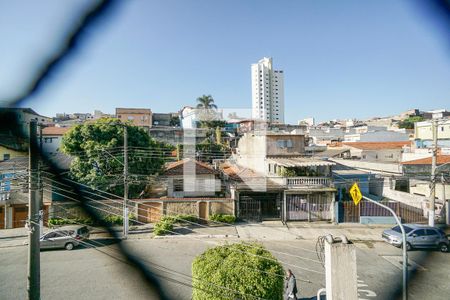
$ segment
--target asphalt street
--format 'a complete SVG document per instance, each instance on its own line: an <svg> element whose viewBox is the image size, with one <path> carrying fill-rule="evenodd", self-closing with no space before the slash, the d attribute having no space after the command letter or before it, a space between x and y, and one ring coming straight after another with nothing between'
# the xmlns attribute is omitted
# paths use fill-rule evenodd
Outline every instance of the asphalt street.
<svg viewBox="0 0 450 300"><path fill-rule="evenodd" d="M109 240L94 240L90 243L96 248L81 247L71 251L61 250L41 251L41 283L42 299L157 299L158 297L138 270L127 264L117 244L111 244ZM193 258L208 248L218 244L235 242L240 239L193 239L188 237L175 239L147 239L122 241L122 244L132 256L151 269L159 280L164 290L171 299L191 299L191 265ZM401 291L401 250L381 242L365 242L357 242L358 290L360 299L396 299ZM282 241L266 240L262 243L282 262L285 267L293 270L297 278L301 298L310 299L315 295L318 289L325 286L324 270L317 257L314 241L308 240ZM450 273L448 269L450 265L450 253L441 253L433 251L409 251L412 272L409 288L410 299L449 299L450 291ZM0 299L26 299L27 246L0 248Z"/></svg>

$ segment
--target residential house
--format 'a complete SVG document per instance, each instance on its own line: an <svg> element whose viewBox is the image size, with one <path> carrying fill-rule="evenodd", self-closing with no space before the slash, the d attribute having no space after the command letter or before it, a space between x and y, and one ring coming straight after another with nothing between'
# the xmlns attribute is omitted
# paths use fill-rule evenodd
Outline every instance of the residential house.
<svg viewBox="0 0 450 300"><path fill-rule="evenodd" d="M29 124L31 120L35 120L39 124L47 125L52 123L52 118L47 117L39 114L30 108L0 108L1 132L4 133L12 134L16 136L24 136L28 134L29 128Z"/></svg>
<svg viewBox="0 0 450 300"><path fill-rule="evenodd" d="M432 121L424 121L415 123L414 136L415 144L417 148L428 148L432 146L433 142L433 132L432 127L433 129ZM438 125L437 132L437 138L438 146L450 148L450 118L444 120L440 120Z"/></svg>
<svg viewBox="0 0 450 300"><path fill-rule="evenodd" d="M331 178L331 167L334 163L305 156L305 134L295 134L267 132L245 133L238 143L237 151L230 160L221 166L224 178L230 181L228 185L229 192L236 202L236 213L239 218L251 220L278 219L285 221L304 220L333 220L334 189Z"/></svg>
<svg viewBox="0 0 450 300"><path fill-rule="evenodd" d="M49 155L54 155L58 153L60 153L60 148L62 140L63 135L67 132L68 132L70 128L68 127L57 127L53 126L51 127L46 127L42 129L42 150L44 154Z"/></svg>
<svg viewBox="0 0 450 300"><path fill-rule="evenodd" d="M28 154L27 156L17 157L4 161L0 161L0 229L24 227L27 219L28 219L28 203L29 199L28 190ZM44 201L44 220L47 220L49 203L46 198Z"/></svg>
<svg viewBox="0 0 450 300"><path fill-rule="evenodd" d="M166 167L163 176L167 178L167 196L176 198L193 197L212 197L221 193L221 183L219 178L218 180L218 172L206 163L200 162L193 159L184 159L179 161L170 163Z"/></svg>
<svg viewBox="0 0 450 300"><path fill-rule="evenodd" d="M131 122L133 125L141 127L148 129L152 127L152 112L150 109L136 108L116 108L116 117L122 121L123 122Z"/></svg>
<svg viewBox="0 0 450 300"><path fill-rule="evenodd" d="M25 139L20 137L9 134L0 133L0 161L6 161L15 158L21 157L28 156L28 145Z"/></svg>
<svg viewBox="0 0 450 300"><path fill-rule="evenodd" d="M351 157L362 161L375 162L398 163L402 161L402 154L405 148L410 147L411 141L401 141L399 142L344 142L342 145L350 149Z"/></svg>

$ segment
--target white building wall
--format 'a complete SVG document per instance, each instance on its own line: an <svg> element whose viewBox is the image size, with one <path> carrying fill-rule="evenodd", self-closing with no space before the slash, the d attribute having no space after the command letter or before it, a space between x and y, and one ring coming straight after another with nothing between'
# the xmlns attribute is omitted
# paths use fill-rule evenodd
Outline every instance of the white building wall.
<svg viewBox="0 0 450 300"><path fill-rule="evenodd" d="M273 70L272 65L272 58L264 58L257 63L251 66L252 78L252 118L255 119L262 120L274 123L284 123L284 75L282 70Z"/></svg>

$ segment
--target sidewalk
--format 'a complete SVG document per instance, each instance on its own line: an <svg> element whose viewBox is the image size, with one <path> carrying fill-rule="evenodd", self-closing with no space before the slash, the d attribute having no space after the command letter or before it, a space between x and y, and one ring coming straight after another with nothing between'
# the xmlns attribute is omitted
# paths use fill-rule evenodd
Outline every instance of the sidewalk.
<svg viewBox="0 0 450 300"><path fill-rule="evenodd" d="M335 225L328 223L317 223L295 222L290 222L284 225L280 222L267 222L251 224L241 224L236 226L236 228L240 237L246 239L259 239L282 240L293 240L297 239L312 240L316 240L320 236L331 234L335 236L345 235L349 240L372 241L382 241L381 235L383 230L392 227L392 225L371 225L355 224L351 223Z"/></svg>
<svg viewBox="0 0 450 300"><path fill-rule="evenodd" d="M351 223L346 223L335 225L329 223L311 222L289 222L285 225L279 221L270 221L259 223L240 223L228 226L218 226L202 227L198 226L190 227L175 227L176 234L155 237L159 239L194 238L235 238L251 240L317 240L318 237L330 234L337 236L345 235L348 239L358 241L382 241L381 234L383 230L392 227L392 225L367 225ZM0 230L0 248L14 245L18 246L23 244L28 234L26 228L16 228L14 229L6 229ZM129 232L128 239L149 239L153 237L152 230L152 224L141 226L135 226ZM91 230L91 238L106 238L111 237L107 231L96 228ZM116 232L120 239L122 236L122 227L114 226L112 230ZM44 228L44 232L48 232L49 228Z"/></svg>

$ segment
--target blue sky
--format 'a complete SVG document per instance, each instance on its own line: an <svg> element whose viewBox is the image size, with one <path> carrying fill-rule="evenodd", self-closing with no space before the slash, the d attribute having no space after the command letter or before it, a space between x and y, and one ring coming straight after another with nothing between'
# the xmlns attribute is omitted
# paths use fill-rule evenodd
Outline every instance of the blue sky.
<svg viewBox="0 0 450 300"><path fill-rule="evenodd" d="M185 105L194 105L196 97L211 93L219 107L234 108L251 108L251 88L250 65L264 56L272 56L275 67L285 71L285 113L287 122L294 123L299 119L312 116L319 120L338 118L361 118L390 115L412 108L430 109L439 108L450 108L450 48L448 34L434 16L424 11L424 6L414 5L421 1L327 1L201 0L131 0L122 2L108 18L91 31L83 46L54 76L44 90L26 104L42 114L53 115L58 112L92 112L95 108L112 114L115 107L145 107L157 112L177 111ZM74 20L90 2L85 0L71 1L0 1L0 100L6 100L22 88L45 57L51 54Z"/></svg>

